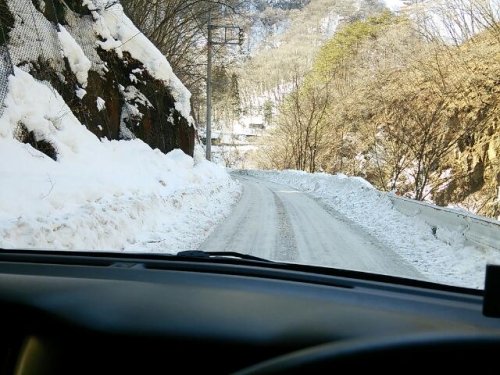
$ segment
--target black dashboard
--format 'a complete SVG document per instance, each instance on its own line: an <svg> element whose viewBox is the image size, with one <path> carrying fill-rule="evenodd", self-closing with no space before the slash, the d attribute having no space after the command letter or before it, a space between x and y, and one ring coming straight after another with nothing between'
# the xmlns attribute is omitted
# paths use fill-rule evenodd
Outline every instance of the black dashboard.
<svg viewBox="0 0 500 375"><path fill-rule="evenodd" d="M273 364L273 369L287 369L286 363L296 363L285 372L301 368L301 359L286 354L296 352L328 367L324 359L354 357L360 353L379 353L386 362L388 352L392 358L408 359L421 349L427 352L415 364L429 360L440 346L459 343L448 355L463 359L466 351L473 362L479 359L473 349L494 360L492 353L500 353L500 319L485 317L482 312L483 296L481 292L398 279L322 269L243 261L166 260L138 255L102 254L97 256L48 253L37 254L4 252L0 256L0 371L7 374L106 373L146 373L169 372L176 368L186 372L230 373L281 356L285 358ZM314 372L322 367L306 367L303 372ZM374 365L374 359L363 359L365 364ZM254 370L267 372L271 366ZM407 347L407 357L399 349Z"/></svg>

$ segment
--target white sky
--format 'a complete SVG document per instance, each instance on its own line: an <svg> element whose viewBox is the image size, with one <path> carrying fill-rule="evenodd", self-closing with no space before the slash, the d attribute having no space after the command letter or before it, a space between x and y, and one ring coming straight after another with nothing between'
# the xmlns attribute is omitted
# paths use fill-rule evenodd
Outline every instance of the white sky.
<svg viewBox="0 0 500 375"><path fill-rule="evenodd" d="M399 11L404 5L404 3L400 0L383 0L384 4L392 11Z"/></svg>

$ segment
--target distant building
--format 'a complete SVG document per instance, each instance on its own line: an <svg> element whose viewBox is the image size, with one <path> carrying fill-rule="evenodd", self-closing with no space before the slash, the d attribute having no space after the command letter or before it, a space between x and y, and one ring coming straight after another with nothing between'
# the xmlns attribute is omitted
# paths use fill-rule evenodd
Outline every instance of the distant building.
<svg viewBox="0 0 500 375"><path fill-rule="evenodd" d="M265 125L262 123L250 123L249 126L249 128L254 129L264 130L265 129Z"/></svg>

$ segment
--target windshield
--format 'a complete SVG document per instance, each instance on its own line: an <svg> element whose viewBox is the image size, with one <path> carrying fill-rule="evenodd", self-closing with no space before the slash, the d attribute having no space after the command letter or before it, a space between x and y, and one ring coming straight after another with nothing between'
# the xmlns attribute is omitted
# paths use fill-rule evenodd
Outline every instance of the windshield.
<svg viewBox="0 0 500 375"><path fill-rule="evenodd" d="M230 0L224 1L164 0L0 0L0 249L126 252L172 254L189 250L238 252L276 261L360 271L472 288L484 288L485 265L500 264L500 2L496 0Z"/></svg>

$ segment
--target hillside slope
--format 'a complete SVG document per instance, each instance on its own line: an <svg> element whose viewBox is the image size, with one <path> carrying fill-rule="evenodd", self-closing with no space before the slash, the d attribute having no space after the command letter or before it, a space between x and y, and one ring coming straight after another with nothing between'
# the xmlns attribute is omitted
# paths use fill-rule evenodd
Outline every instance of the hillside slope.
<svg viewBox="0 0 500 375"><path fill-rule="evenodd" d="M240 188L223 169L205 160L199 146L194 147L194 125L190 116L189 93L171 71L167 60L134 27L122 13L120 5L115 2L108 4L85 0L81 6L76 1L36 3L37 8L28 0L0 0L1 22L7 32L0 45L0 98L3 103L0 109L0 249L34 249L163 252L171 253L196 248L231 210L231 206L238 197Z"/></svg>
<svg viewBox="0 0 500 375"><path fill-rule="evenodd" d="M193 154L195 129L190 114L190 93L174 74L167 60L133 24L123 12L122 6L117 1L99 0L51 0L47 1L11 0L1 0L2 23L12 64L26 71L39 80L48 82L62 97L78 120L100 138L121 139L140 138L152 147L166 152L179 147L188 154Z"/></svg>

